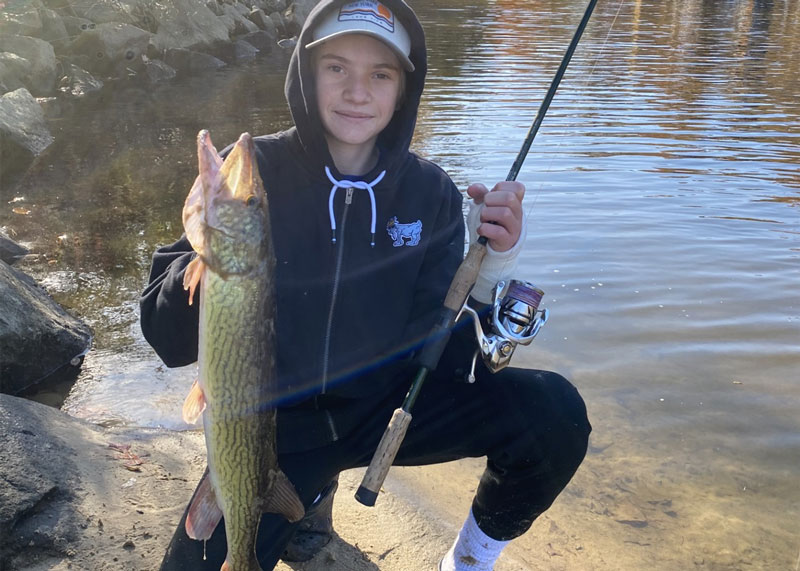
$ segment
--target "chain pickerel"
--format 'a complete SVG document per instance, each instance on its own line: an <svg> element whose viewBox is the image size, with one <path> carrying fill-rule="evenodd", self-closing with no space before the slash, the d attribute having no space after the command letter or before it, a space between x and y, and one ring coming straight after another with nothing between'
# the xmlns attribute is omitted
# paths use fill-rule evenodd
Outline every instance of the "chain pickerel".
<svg viewBox="0 0 800 571"><path fill-rule="evenodd" d="M275 313L274 278L275 258L272 246L267 197L257 167L253 139L244 132L224 161L213 147L208 131L202 130L197 137L199 174L183 206L183 224L188 238L197 255L187 267L184 282L191 303L199 287L199 319L198 378L184 404L184 419L195 422L202 412L209 468L195 495L186 520L186 534L195 539L208 539L223 517L228 549L223 571L251 571L260 569L254 552L258 523L264 512L282 513L289 521L299 521L305 512L292 484L278 467L275 440Z"/></svg>

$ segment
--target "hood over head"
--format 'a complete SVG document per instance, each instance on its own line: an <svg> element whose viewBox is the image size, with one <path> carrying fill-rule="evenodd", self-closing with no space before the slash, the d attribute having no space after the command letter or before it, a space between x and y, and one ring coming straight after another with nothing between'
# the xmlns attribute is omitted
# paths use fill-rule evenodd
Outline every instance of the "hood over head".
<svg viewBox="0 0 800 571"><path fill-rule="evenodd" d="M320 175L324 176L324 165L333 168L334 164L329 152L316 102L316 88L312 63L312 52L310 48L335 35L355 32L353 26L361 26L364 32L383 41L397 53L406 69L406 87L403 102L377 140L382 155L377 168L386 170L389 177L405 160L415 128L418 108L427 70L427 54L423 29L413 10L403 0L384 0L380 3L348 0L322 0L310 13L300 33L290 64L285 83L285 93L300 141L308 157L319 170ZM359 24L356 19L362 4L369 8L376 5L382 15L395 18L402 25L394 28L394 34L386 34L367 24ZM349 24L343 24L338 16L341 12L355 15ZM404 52L407 48L409 53L407 59Z"/></svg>

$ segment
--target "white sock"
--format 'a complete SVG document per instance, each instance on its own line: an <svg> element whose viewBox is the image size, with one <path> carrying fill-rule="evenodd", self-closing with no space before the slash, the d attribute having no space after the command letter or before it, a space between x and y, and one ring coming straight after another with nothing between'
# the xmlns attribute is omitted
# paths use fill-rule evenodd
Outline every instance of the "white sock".
<svg viewBox="0 0 800 571"><path fill-rule="evenodd" d="M478 526L471 509L469 514L453 545L445 555L440 564L440 571L491 571L501 552L510 541L500 541L487 536Z"/></svg>

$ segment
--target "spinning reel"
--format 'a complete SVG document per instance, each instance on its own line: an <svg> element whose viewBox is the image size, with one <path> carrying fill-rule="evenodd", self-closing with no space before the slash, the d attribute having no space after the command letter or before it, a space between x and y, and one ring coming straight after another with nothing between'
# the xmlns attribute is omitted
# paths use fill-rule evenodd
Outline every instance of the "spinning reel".
<svg viewBox="0 0 800 571"><path fill-rule="evenodd" d="M473 357L470 371L466 378L469 383L475 383L475 371L478 354L482 356L484 363L493 374L500 371L509 364L514 351L519 344L528 345L547 321L549 314L547 309L537 309L545 292L528 282L516 280L498 282L492 294L492 312L490 318L490 331L486 335L481 325L478 313L465 302L459 314L466 313L472 317L479 346Z"/></svg>

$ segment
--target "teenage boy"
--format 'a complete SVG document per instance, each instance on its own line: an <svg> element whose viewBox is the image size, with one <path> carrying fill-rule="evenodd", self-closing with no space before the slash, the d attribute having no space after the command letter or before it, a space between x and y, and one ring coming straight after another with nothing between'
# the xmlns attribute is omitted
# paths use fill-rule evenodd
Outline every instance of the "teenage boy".
<svg viewBox="0 0 800 571"><path fill-rule="evenodd" d="M258 533L257 550L262 567L272 569L289 544L302 551L302 542L314 533L330 538L330 503L339 471L368 464L393 410L401 403L416 368L415 352L434 324L446 292L463 255L465 234L460 194L443 170L409 151L427 67L424 34L414 12L401 0L322 1L310 14L301 33L287 73L286 94L296 126L286 131L255 139L259 169L268 194L277 262L277 369L284 397L277 405L279 463L307 507L307 521L290 525L281 515L264 514ZM572 385L556 373L508 368L493 375L479 365L475 384L459 383L470 364L476 341L468 326L456 330L436 370L431 372L414 408L413 419L395 463L427 464L486 455L487 465L463 528L439 564L440 570L491 570L504 545L525 532L568 483L584 456L590 429L582 399ZM182 286L184 269L195 255L185 237L155 252L148 286L141 299L142 330L168 367L186 365L197 360L197 303L189 304ZM500 182L491 189L476 183L466 191L478 206L470 211L472 233L487 236L489 249L472 296L476 302L489 302L492 285L513 273L524 238L522 183ZM161 569L219 569L226 552L223 524L206 544L187 538L181 520Z"/></svg>

